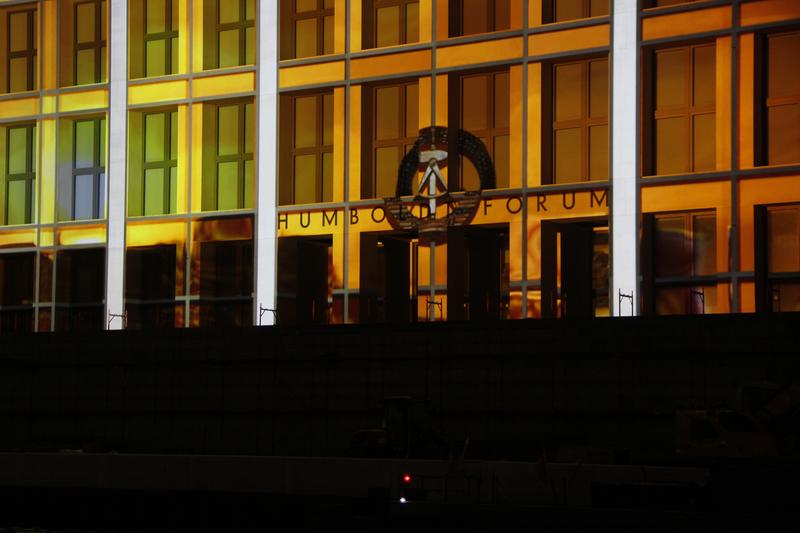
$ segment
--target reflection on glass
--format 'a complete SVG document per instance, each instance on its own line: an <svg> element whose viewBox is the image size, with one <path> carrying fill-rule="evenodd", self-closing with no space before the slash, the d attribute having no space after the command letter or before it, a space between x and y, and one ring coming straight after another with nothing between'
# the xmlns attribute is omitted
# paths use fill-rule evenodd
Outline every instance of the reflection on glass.
<svg viewBox="0 0 800 533"><path fill-rule="evenodd" d="M216 28L217 34L216 46L217 50L217 67L222 68L250 64L253 59L253 51L255 44L253 39L254 19L254 9L253 4L255 0L227 0L217 2L217 24Z"/></svg>
<svg viewBox="0 0 800 533"><path fill-rule="evenodd" d="M37 51L35 24L36 20L36 11L32 9L9 12L6 19L8 32L7 68L6 72L7 80L6 90L10 93L34 89L35 75L34 71Z"/></svg>
<svg viewBox="0 0 800 533"><path fill-rule="evenodd" d="M281 152L279 185L280 203L284 205L328 201L332 198L333 108L333 93L328 91L320 94L297 96L282 96L281 109L283 116L281 120L281 142L285 148Z"/></svg>
<svg viewBox="0 0 800 533"><path fill-rule="evenodd" d="M73 76L75 85L98 83L106 81L106 57L107 53L106 32L106 0L81 0L75 2L73 14L73 27L74 37Z"/></svg>
<svg viewBox="0 0 800 533"><path fill-rule="evenodd" d="M402 158L406 152L406 146L412 146L418 134L418 86L416 82L387 85L370 88L366 98L369 109L367 115L371 121L371 126L365 133L365 146L372 160L371 172L362 175L362 198L383 197L393 197L396 192L397 172Z"/></svg>
<svg viewBox="0 0 800 533"><path fill-rule="evenodd" d="M334 0L281 0L281 10L283 17L281 28L281 59L293 59L333 53L334 31Z"/></svg>
<svg viewBox="0 0 800 533"><path fill-rule="evenodd" d="M104 213L105 183L105 118L99 118L73 121L73 152L72 171L73 181L72 185L73 201L72 218L76 220L101 218Z"/></svg>
<svg viewBox="0 0 800 533"><path fill-rule="evenodd" d="M246 163L253 160L253 137L255 133L253 129L254 121L252 117L254 110L252 103L244 102L220 105L217 108L216 119L217 123L216 162L215 172L216 176L215 205L217 210L225 210L247 208L252 208L252 191L246 192Z"/></svg>
<svg viewBox="0 0 800 533"><path fill-rule="evenodd" d="M35 124L24 124L26 125L9 126L6 130L6 174L2 184L5 188L5 204L2 209L6 216L2 223L7 225L28 224L33 222L33 213L35 174L35 136L36 128Z"/></svg>
<svg viewBox="0 0 800 533"><path fill-rule="evenodd" d="M146 77L167 75L177 73L178 63L177 59L178 23L178 8L179 0L145 0L144 55L145 61L144 72Z"/></svg>

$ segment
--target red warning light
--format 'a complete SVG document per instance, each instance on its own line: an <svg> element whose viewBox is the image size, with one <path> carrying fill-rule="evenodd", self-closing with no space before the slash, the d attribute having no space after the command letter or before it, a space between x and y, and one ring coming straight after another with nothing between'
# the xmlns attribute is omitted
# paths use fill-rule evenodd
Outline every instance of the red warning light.
<svg viewBox="0 0 800 533"><path fill-rule="evenodd" d="M404 474L403 477L403 482L407 484L410 483L412 478L411 477L409 474Z"/></svg>

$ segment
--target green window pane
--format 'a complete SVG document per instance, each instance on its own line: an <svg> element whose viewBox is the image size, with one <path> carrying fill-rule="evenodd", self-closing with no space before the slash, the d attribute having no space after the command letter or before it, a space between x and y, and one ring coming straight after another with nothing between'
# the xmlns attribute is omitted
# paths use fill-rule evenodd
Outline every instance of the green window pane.
<svg viewBox="0 0 800 533"><path fill-rule="evenodd" d="M387 87L377 88L375 92L375 134L377 140L394 139L401 137L400 126L401 87L393 86Z"/></svg>
<svg viewBox="0 0 800 533"><path fill-rule="evenodd" d="M554 145L555 153L555 179L556 183L565 183L581 181L582 177L581 166L581 128L570 128L572 129L557 130L555 133Z"/></svg>
<svg viewBox="0 0 800 533"><path fill-rule="evenodd" d="M302 148L317 146L317 118L316 114L317 98L314 96L295 98L295 115L294 119L295 125L295 148Z"/></svg>
<svg viewBox="0 0 800 533"><path fill-rule="evenodd" d="M76 37L78 43L82 43L93 42L95 39L95 4L92 2L86 2L88 3L76 4Z"/></svg>
<svg viewBox="0 0 800 533"><path fill-rule="evenodd" d="M393 197L396 191L397 171L400 161L400 153L403 148L397 147L384 147L375 150L375 171L376 193L376 198Z"/></svg>
<svg viewBox="0 0 800 533"><path fill-rule="evenodd" d="M95 68L95 49L87 49L85 50L78 50L76 59L77 63L77 71L76 84L79 85L96 83Z"/></svg>
<svg viewBox="0 0 800 533"><path fill-rule="evenodd" d="M768 161L769 165L800 163L800 104L790 104L788 105L776 106L768 108L767 118L768 140Z"/></svg>
<svg viewBox="0 0 800 533"><path fill-rule="evenodd" d="M333 165L333 153L323 153L323 167L322 200L324 202L328 202L332 201Z"/></svg>
<svg viewBox="0 0 800 533"><path fill-rule="evenodd" d="M178 119L178 113L175 111L170 112L170 159L177 160L177 151L178 127L177 123Z"/></svg>
<svg viewBox="0 0 800 533"><path fill-rule="evenodd" d="M496 188L507 188L509 183L509 135L498 136L494 139L493 156L493 160L495 168L496 178Z"/></svg>
<svg viewBox="0 0 800 533"><path fill-rule="evenodd" d="M296 12L300 13L302 12L316 10L317 8L317 0L296 0Z"/></svg>
<svg viewBox="0 0 800 533"><path fill-rule="evenodd" d="M582 78L583 64L567 64L565 65L557 65L555 69L555 120L560 121L581 119L582 113Z"/></svg>
<svg viewBox="0 0 800 533"><path fill-rule="evenodd" d="M167 41L165 40L154 40L146 42L145 49L146 47L146 76L161 76L167 74L166 69L166 62L165 49Z"/></svg>
<svg viewBox="0 0 800 533"><path fill-rule="evenodd" d="M223 24L228 23L238 22L240 17L239 12L239 0L224 0L219 2L219 22Z"/></svg>
<svg viewBox="0 0 800 533"><path fill-rule="evenodd" d="M94 129L95 125L94 121L79 121L75 123L75 155L74 168L91 168L95 166L95 140Z"/></svg>
<svg viewBox="0 0 800 533"><path fill-rule="evenodd" d="M169 0L171 7L171 30L175 31L179 31L179 8L180 0Z"/></svg>
<svg viewBox="0 0 800 533"><path fill-rule="evenodd" d="M689 171L689 166L687 146L687 129L686 119L682 117L661 119L656 121L656 173L660 175L683 173Z"/></svg>
<svg viewBox="0 0 800 533"><path fill-rule="evenodd" d="M218 179L217 184L218 188L217 192L218 210L230 210L239 208L239 175L237 162L226 162L218 164Z"/></svg>
<svg viewBox="0 0 800 533"><path fill-rule="evenodd" d="M251 159L244 162L244 203L243 207L248 209L254 207L254 163Z"/></svg>
<svg viewBox="0 0 800 533"><path fill-rule="evenodd" d="M715 143L716 139L715 134L715 114L711 113L693 117L693 171L709 171L715 168L716 147Z"/></svg>
<svg viewBox="0 0 800 533"><path fill-rule="evenodd" d="M160 33L166 31L166 0L146 0L146 33ZM223 4L228 2L222 2Z"/></svg>
<svg viewBox="0 0 800 533"><path fill-rule="evenodd" d="M75 176L74 183L74 220L81 220L90 219L94 218L94 207L95 202L94 193L94 176L90 174Z"/></svg>
<svg viewBox="0 0 800 533"><path fill-rule="evenodd" d="M308 57L317 55L317 20L314 18L296 21L295 30L295 55L297 58Z"/></svg>
<svg viewBox="0 0 800 533"><path fill-rule="evenodd" d="M413 3L406 6L406 34L405 39L406 43L414 43L419 41L419 3Z"/></svg>
<svg viewBox="0 0 800 533"><path fill-rule="evenodd" d="M23 174L28 172L28 129L24 127L19 128L12 128L8 130L8 174Z"/></svg>
<svg viewBox="0 0 800 533"><path fill-rule="evenodd" d="M165 188L165 182L164 169L148 169L145 171L144 196L145 200L144 209L144 215L148 216L153 215L159 215L165 213L165 200L164 196Z"/></svg>
<svg viewBox="0 0 800 533"><path fill-rule="evenodd" d="M333 95L329 93L323 96L323 145L328 146L333 146Z"/></svg>
<svg viewBox="0 0 800 533"><path fill-rule="evenodd" d="M28 205L29 201L28 199L27 186L28 180L13 180L8 182L7 215L8 225L25 224L31 222L27 219Z"/></svg>
<svg viewBox="0 0 800 533"><path fill-rule="evenodd" d="M294 187L294 199L296 204L312 203L317 201L316 159L316 155L303 155L295 157L294 162L294 176L295 180Z"/></svg>
<svg viewBox="0 0 800 533"><path fill-rule="evenodd" d="M244 112L245 116L245 147L244 152L251 155L254 151L255 121L254 104L246 104Z"/></svg>
<svg viewBox="0 0 800 533"><path fill-rule="evenodd" d="M12 52L28 50L28 12L10 14L9 19L9 33L10 51Z"/></svg>
<svg viewBox="0 0 800 533"><path fill-rule="evenodd" d="M149 114L145 116L145 162L159 162L165 160L164 146L165 148L164 137L165 129L164 114L159 113L157 114Z"/></svg>
<svg viewBox="0 0 800 533"><path fill-rule="evenodd" d="M255 62L254 54L255 50L254 45L254 28L250 27L245 29L245 64L254 64Z"/></svg>
<svg viewBox="0 0 800 533"><path fill-rule="evenodd" d="M28 76L29 74L29 60L25 57L21 57L19 58L14 58L10 60L10 70L9 74L10 78L10 92L17 92L26 91L32 89L29 84Z"/></svg>
<svg viewBox="0 0 800 533"><path fill-rule="evenodd" d="M589 166L589 180L608 180L608 125L590 127L589 131L590 143Z"/></svg>
<svg viewBox="0 0 800 533"><path fill-rule="evenodd" d="M250 21L254 20L255 16L255 5L254 7L255 1L253 0L246 0L246 20Z"/></svg>
<svg viewBox="0 0 800 533"><path fill-rule="evenodd" d="M400 44L400 6L391 6L377 9L376 16L376 46L380 47L397 45Z"/></svg>
<svg viewBox="0 0 800 533"><path fill-rule="evenodd" d="M101 166L105 166L106 152L106 120L102 118L99 122L99 136L100 149L99 160L97 163Z"/></svg>
<svg viewBox="0 0 800 533"><path fill-rule="evenodd" d="M237 66L240 64L239 49L239 30L228 30L219 32L219 67L222 68L226 67Z"/></svg>
<svg viewBox="0 0 800 533"><path fill-rule="evenodd" d="M332 54L334 51L334 16L325 16L323 22L323 54Z"/></svg>
<svg viewBox="0 0 800 533"><path fill-rule="evenodd" d="M177 168L172 166L169 170L170 174L170 190L169 192L170 196L169 201L170 199L170 213L177 213L177 191L178 193Z"/></svg>
<svg viewBox="0 0 800 533"><path fill-rule="evenodd" d="M177 72L179 67L179 62L178 53L179 49L178 42L178 38L177 37L170 39L170 45L171 67L169 74L173 74Z"/></svg>
<svg viewBox="0 0 800 533"><path fill-rule="evenodd" d="M218 155L222 156L239 154L239 105L231 105L229 106L220 106L218 109Z"/></svg>

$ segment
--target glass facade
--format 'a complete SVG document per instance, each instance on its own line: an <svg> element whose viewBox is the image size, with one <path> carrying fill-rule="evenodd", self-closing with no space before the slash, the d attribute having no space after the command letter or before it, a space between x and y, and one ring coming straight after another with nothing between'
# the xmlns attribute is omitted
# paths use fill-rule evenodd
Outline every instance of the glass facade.
<svg viewBox="0 0 800 533"><path fill-rule="evenodd" d="M628 19L607 0L261 0L56 0L0 4L0 332L117 328L225 327L258 324L346 323L581 317L631 314L693 314L800 311L800 75L800 16L783 0L636 2L635 16ZM636 61L627 61L611 32L623 28L636 38ZM630 258L635 270L623 274L611 264L619 257ZM617 124L632 124L630 142L620 143ZM611 205L624 186L630 193L630 204ZM434 157L441 178L422 177ZM402 220L392 218L393 202L405 202ZM418 230L433 218L441 225L429 234ZM631 227L629 241L621 239L620 227ZM632 71L636 84L621 82ZM418 141L425 130L433 141Z"/></svg>

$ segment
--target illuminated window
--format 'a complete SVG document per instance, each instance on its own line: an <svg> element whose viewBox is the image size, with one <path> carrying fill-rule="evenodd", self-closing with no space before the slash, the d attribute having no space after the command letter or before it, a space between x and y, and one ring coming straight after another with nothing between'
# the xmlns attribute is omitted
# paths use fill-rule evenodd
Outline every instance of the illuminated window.
<svg viewBox="0 0 800 533"><path fill-rule="evenodd" d="M363 4L363 15L362 24L364 29L363 40L364 48L384 47L416 42L419 41L419 0L366 0Z"/></svg>
<svg viewBox="0 0 800 533"><path fill-rule="evenodd" d="M105 118L94 118L73 121L72 191L72 220L98 219L104 217L105 183L105 134L106 122Z"/></svg>
<svg viewBox="0 0 800 533"><path fill-rule="evenodd" d="M767 137L761 160L765 163L772 165L800 163L800 77L797 73L797 60L800 47L800 32L769 35L765 37L766 53L766 74L764 110L764 132Z"/></svg>
<svg viewBox="0 0 800 533"><path fill-rule="evenodd" d="M713 211L687 213L646 215L644 219L643 269L645 280L645 307L649 312L661 315L672 314L700 314L712 312L715 308L717 295L716 286L716 248L717 244L716 227L716 216Z"/></svg>
<svg viewBox="0 0 800 533"><path fill-rule="evenodd" d="M144 0L144 48L143 52L145 77L167 75L177 72L178 66L178 26L179 22L178 11L179 0Z"/></svg>
<svg viewBox="0 0 800 533"><path fill-rule="evenodd" d="M658 50L653 53L653 85L646 92L646 98L652 100L653 120L651 128L645 128L645 146L652 146L651 151L646 151L645 169L657 175L709 171L715 168L716 140L715 117L716 79L715 60L715 44L705 44L678 48Z"/></svg>
<svg viewBox="0 0 800 533"><path fill-rule="evenodd" d="M104 312L105 282L105 248L92 248L90 249L60 250L56 255L56 273L55 326L57 331L78 330L100 330L105 327Z"/></svg>
<svg viewBox="0 0 800 533"><path fill-rule="evenodd" d="M6 152L5 165L6 170L5 183L5 203L4 207L5 217L4 224L9 225L28 224L34 221L33 211L35 192L36 160L35 148L36 124L26 124L24 125L8 126L5 131Z"/></svg>
<svg viewBox="0 0 800 533"><path fill-rule="evenodd" d="M419 134L418 121L418 83L414 81L397 84L365 87L363 102L364 121L362 151L364 162L362 166L362 198L376 198L393 197L396 193L397 175L401 160L412 147Z"/></svg>
<svg viewBox="0 0 800 533"><path fill-rule="evenodd" d="M491 32L506 30L510 28L510 0L451 0L449 6L449 19L450 37L454 37Z"/></svg>
<svg viewBox="0 0 800 533"><path fill-rule="evenodd" d="M107 80L106 63L107 48L106 33L106 24L107 2L103 0L84 0L73 2L73 77L75 85L99 83Z"/></svg>
<svg viewBox="0 0 800 533"><path fill-rule="evenodd" d="M205 146L213 146L214 150L207 150L204 156L204 166L208 171L204 172L203 191L203 210L220 210L247 209L253 207L254 180L254 107L252 102L238 102L207 106L205 117L204 130L206 137Z"/></svg>
<svg viewBox="0 0 800 533"><path fill-rule="evenodd" d="M14 253L0 255L0 332L28 332L33 330L34 314L33 306L34 296L36 253Z"/></svg>
<svg viewBox="0 0 800 533"><path fill-rule="evenodd" d="M544 110L549 122L552 117L552 130L545 133L552 146L547 149L553 156L545 159L545 176L553 176L549 183L565 183L594 180L608 180L608 59L601 59L554 64L552 68L552 81L545 81L552 92L553 108Z"/></svg>
<svg viewBox="0 0 800 533"><path fill-rule="evenodd" d="M755 232L756 242L756 286L757 310L779 312L800 311L800 204L776 206L756 206Z"/></svg>
<svg viewBox="0 0 800 533"><path fill-rule="evenodd" d="M450 124L465 130L479 138L484 144L494 164L497 188L509 187L509 130L510 112L509 103L510 95L508 70L494 72L451 76L450 105ZM474 165L463 156L459 156L454 152L455 157L451 157L449 174L450 188L454 190L479 190L480 180Z"/></svg>
<svg viewBox="0 0 800 533"><path fill-rule="evenodd" d="M6 14L8 36L7 71L7 85L6 89L8 93L27 91L35 89L36 75L35 70L37 50L36 43L37 32L36 27L36 9L26 9L19 11L11 11Z"/></svg>
<svg viewBox="0 0 800 533"><path fill-rule="evenodd" d="M329 91L324 93L281 96L280 130L281 140L279 197L281 205L327 202L332 200L333 168L333 93Z"/></svg>
<svg viewBox="0 0 800 533"><path fill-rule="evenodd" d="M281 0L281 51L280 56L282 60L330 54L334 52L334 0Z"/></svg>
<svg viewBox="0 0 800 533"><path fill-rule="evenodd" d="M167 111L144 114L144 131L143 170L142 215L156 215L176 212L177 184L177 111Z"/></svg>
<svg viewBox="0 0 800 533"><path fill-rule="evenodd" d="M216 36L215 45L216 51L215 66L220 68L244 65L254 64L254 23L255 13L254 0L218 0L216 7Z"/></svg>
<svg viewBox="0 0 800 533"><path fill-rule="evenodd" d="M544 2L543 9L543 20L546 22L561 22L599 16L605 16L609 14L609 0L549 0Z"/></svg>

